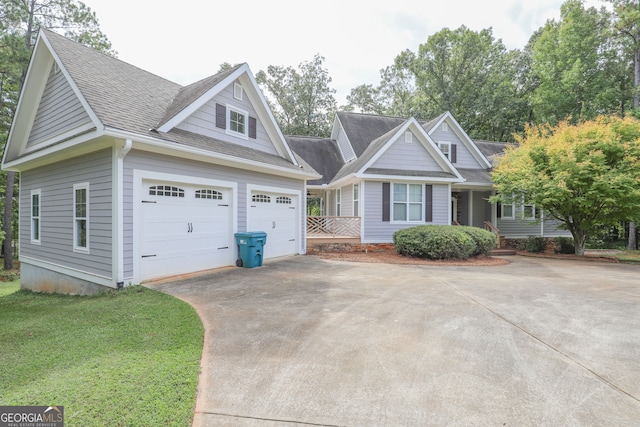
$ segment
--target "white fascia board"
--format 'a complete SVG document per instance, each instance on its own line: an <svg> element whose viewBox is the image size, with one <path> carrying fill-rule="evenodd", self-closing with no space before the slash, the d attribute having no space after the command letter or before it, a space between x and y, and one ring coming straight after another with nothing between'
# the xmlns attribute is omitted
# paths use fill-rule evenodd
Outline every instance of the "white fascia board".
<svg viewBox="0 0 640 427"><path fill-rule="evenodd" d="M425 182L448 183L463 183L464 181L457 178L434 177L422 176L411 176L393 175L371 174L359 174L355 177L366 180L387 181L416 181Z"/></svg>
<svg viewBox="0 0 640 427"><path fill-rule="evenodd" d="M43 40L49 49L55 61L64 75L67 81L71 87L74 93L77 97L97 129L100 129L104 127L77 86L57 54L44 34L43 35Z"/></svg>
<svg viewBox="0 0 640 427"><path fill-rule="evenodd" d="M215 85L197 99L158 128L156 129L160 132L166 133L181 123L204 105L224 89L232 83L248 68L247 64L243 64L242 66Z"/></svg>
<svg viewBox="0 0 640 427"><path fill-rule="evenodd" d="M276 149L281 156L287 159L297 166L299 165L278 125L265 97L260 89L258 84L249 67L245 63L246 71L239 77L242 84L243 83L249 82L248 88L250 89L247 93L257 113L260 117L261 121L271 140L275 145Z"/></svg>
<svg viewBox="0 0 640 427"><path fill-rule="evenodd" d="M365 165L356 173L360 176L365 171L371 167L400 137L404 135L407 130L411 129L418 138L419 141L444 171L454 174L461 182L465 180L439 148L433 140L420 125L415 118L410 118L405 123Z"/></svg>
<svg viewBox="0 0 640 427"><path fill-rule="evenodd" d="M62 160L55 157L57 153L64 152L75 147L79 150L78 155L84 154L106 148L111 145L107 143L101 144L82 144L88 141L98 138L104 135L103 130L93 130L61 143L54 144L39 151L26 155L15 160L2 165L2 169L10 171L20 172L57 161Z"/></svg>
<svg viewBox="0 0 640 427"><path fill-rule="evenodd" d="M491 168L492 166L490 162L479 149L475 143L468 135L455 118L448 110L431 130L429 133L430 134L441 125L444 121L449 121L449 123L453 125L454 132L457 134L470 151L474 157L479 163L487 168Z"/></svg>
<svg viewBox="0 0 640 427"><path fill-rule="evenodd" d="M314 173L304 171L301 169L298 171L291 169L240 158L182 145L174 147L170 145L164 140L132 133L116 129L106 128L105 134L116 138L133 140L134 148L177 157L201 161L243 169L289 177L299 179L320 179L321 175Z"/></svg>
<svg viewBox="0 0 640 427"><path fill-rule="evenodd" d="M3 158L3 169L8 170L14 170L12 164L22 163L22 159L5 163L9 152L14 159L24 153L28 139L44 89L48 80L49 73L54 63L59 67L69 85L90 118L92 125L86 125L82 130L87 130L93 127L100 129L104 126L93 111L64 66L42 30L38 36L35 49L32 55L12 125L8 139L9 147L5 151ZM73 137L72 134L65 137Z"/></svg>

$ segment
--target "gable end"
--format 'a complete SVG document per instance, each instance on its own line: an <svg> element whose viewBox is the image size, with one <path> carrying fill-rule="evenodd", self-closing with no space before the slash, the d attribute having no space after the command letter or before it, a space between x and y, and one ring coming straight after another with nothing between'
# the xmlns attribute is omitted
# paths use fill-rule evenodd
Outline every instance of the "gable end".
<svg viewBox="0 0 640 427"><path fill-rule="evenodd" d="M27 151L36 147L39 143L51 140L74 131L79 132L94 127L93 122L63 74L58 67L53 66L49 75L27 142Z"/></svg>

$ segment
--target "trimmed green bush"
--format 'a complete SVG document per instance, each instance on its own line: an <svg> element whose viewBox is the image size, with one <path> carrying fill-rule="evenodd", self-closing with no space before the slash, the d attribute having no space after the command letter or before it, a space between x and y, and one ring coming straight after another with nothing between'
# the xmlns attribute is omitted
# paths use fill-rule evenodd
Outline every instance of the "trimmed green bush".
<svg viewBox="0 0 640 427"><path fill-rule="evenodd" d="M562 254L575 254L575 248L573 240L571 237L555 237L555 252Z"/></svg>
<svg viewBox="0 0 640 427"><path fill-rule="evenodd" d="M468 259L476 250L476 244L473 238L456 226L432 225L422 225L397 231L393 236L393 240L396 251L400 254L411 257L434 259Z"/></svg>
<svg viewBox="0 0 640 427"><path fill-rule="evenodd" d="M519 244L519 249L524 250L528 252L535 253L540 253L545 251L546 249L547 242L545 238L540 236L530 236L526 239L521 241L520 246Z"/></svg>
<svg viewBox="0 0 640 427"><path fill-rule="evenodd" d="M472 254L472 256L484 255L488 255L496 246L496 235L489 231L476 227L464 226L459 227L459 229L469 235L474 241L476 245L476 249Z"/></svg>

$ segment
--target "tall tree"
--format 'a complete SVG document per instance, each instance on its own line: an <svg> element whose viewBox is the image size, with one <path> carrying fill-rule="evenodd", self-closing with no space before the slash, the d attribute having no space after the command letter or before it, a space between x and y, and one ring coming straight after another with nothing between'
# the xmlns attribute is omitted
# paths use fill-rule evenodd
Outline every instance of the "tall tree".
<svg viewBox="0 0 640 427"><path fill-rule="evenodd" d="M614 223L634 218L640 211L640 121L632 118L601 117L596 120L583 122L573 125L562 121L557 127L543 126L529 127L517 146L509 147L492 174L498 196L494 197L493 201L532 203L563 223L573 236L577 255L583 255L586 241L589 236Z"/></svg>
<svg viewBox="0 0 640 427"><path fill-rule="evenodd" d="M4 146L6 142L22 84L27 70L30 54L40 28L46 28L59 32L72 39L106 53L115 55L107 38L100 30L96 15L90 8L80 1L72 0L1 0L0 5L0 32L1 36L0 57L0 124L0 134ZM6 172L3 225L4 235L4 270L13 269L12 250L14 208L15 172Z"/></svg>
<svg viewBox="0 0 640 427"><path fill-rule="evenodd" d="M538 36L533 47L532 70L539 84L532 97L532 103L535 123L547 123L556 124L570 117L574 124L580 120L590 120L602 114L621 114L621 103L624 96L619 84L615 84L616 76L610 75L618 68L610 65L617 59L616 51L617 47L609 42L607 35L610 24L610 16L606 9L585 8L582 0L568 0L561 6L561 16L559 21L551 20L547 22Z"/></svg>
<svg viewBox="0 0 640 427"><path fill-rule="evenodd" d="M614 14L613 27L616 32L626 38L629 43L626 57L632 57L633 69L633 103L634 113L638 116L640 107L640 1L636 0L610 0L614 8ZM637 250L636 225L633 221L629 223L629 231L627 248L630 250Z"/></svg>
<svg viewBox="0 0 640 427"><path fill-rule="evenodd" d="M297 70L291 67L275 66L271 65L267 67L267 71L259 71L256 75L257 82L268 92L268 100L280 127L285 134L294 135L329 136L331 132L332 121L337 105L334 95L336 91L330 87L331 79L327 70L324 66L324 58L317 53L312 60L301 63Z"/></svg>
<svg viewBox="0 0 640 427"><path fill-rule="evenodd" d="M404 51L396 59L396 67L411 73L415 82L415 93L411 103L412 114L424 118L432 118L447 110L451 112L472 137L496 140L511 140L511 133L523 129L522 122L523 107L517 84L517 68L520 58L518 51L508 51L500 40L494 39L491 28L475 32L463 26L455 30L444 29L428 38L426 43L419 46L418 52Z"/></svg>

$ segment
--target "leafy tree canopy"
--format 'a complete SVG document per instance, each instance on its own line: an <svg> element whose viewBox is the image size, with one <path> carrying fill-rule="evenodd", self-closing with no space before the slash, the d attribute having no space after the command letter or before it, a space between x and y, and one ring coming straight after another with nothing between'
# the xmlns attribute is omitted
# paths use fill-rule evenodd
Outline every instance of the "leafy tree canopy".
<svg viewBox="0 0 640 427"><path fill-rule="evenodd" d="M301 63L297 69L290 67L277 66L269 65L266 71L259 71L256 76L256 80L268 93L267 99L278 123L283 132L290 135L330 136L333 118L337 105L334 95L336 91L329 86L332 80L324 64L325 58L317 53L312 60Z"/></svg>
<svg viewBox="0 0 640 427"><path fill-rule="evenodd" d="M640 121L632 118L601 118L573 125L565 121L554 127L546 125L527 127L524 137L518 138L519 145L509 148L500 160L492 175L498 194L492 201L511 202L525 201L543 208L545 212L562 222L574 237L576 254L583 255L586 238L605 226L621 221L638 218L640 211Z"/></svg>

